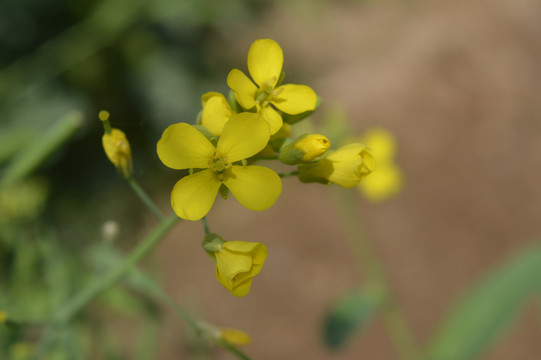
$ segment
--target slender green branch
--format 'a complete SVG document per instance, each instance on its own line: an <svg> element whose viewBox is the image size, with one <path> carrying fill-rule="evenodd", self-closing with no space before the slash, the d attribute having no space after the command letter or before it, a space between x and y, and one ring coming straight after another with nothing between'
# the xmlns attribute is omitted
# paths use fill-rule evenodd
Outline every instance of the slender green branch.
<svg viewBox="0 0 541 360"><path fill-rule="evenodd" d="M160 225L150 234L126 257L124 261L110 271L103 277L97 280L79 293L57 312L53 317L53 323L60 324L68 322L82 310L92 301L114 285L123 277L161 241L165 236L180 220L174 213L169 217L160 223Z"/></svg>
<svg viewBox="0 0 541 360"><path fill-rule="evenodd" d="M356 198L346 191L342 189L333 189L335 197L340 213L346 235L354 252L361 271L366 278L367 282L378 285L386 295L386 303L382 309L382 316L392 341L401 359L406 360L419 360L419 353L411 331L390 287L381 263L372 246L369 240L364 233L359 222L359 218L355 215L359 214Z"/></svg>
<svg viewBox="0 0 541 360"><path fill-rule="evenodd" d="M135 180L133 176L129 176L131 177L126 178L127 181L136 194L147 207L160 222L164 221L164 216L152 200L141 187L137 181Z"/></svg>
<svg viewBox="0 0 541 360"><path fill-rule="evenodd" d="M210 232L207 220L206 221L206 217L203 217L201 220L205 233L205 234L209 234Z"/></svg>
<svg viewBox="0 0 541 360"><path fill-rule="evenodd" d="M290 176L294 176L298 175L298 171L294 170L296 171L292 171L287 173L282 173L278 174L281 178L290 177Z"/></svg>

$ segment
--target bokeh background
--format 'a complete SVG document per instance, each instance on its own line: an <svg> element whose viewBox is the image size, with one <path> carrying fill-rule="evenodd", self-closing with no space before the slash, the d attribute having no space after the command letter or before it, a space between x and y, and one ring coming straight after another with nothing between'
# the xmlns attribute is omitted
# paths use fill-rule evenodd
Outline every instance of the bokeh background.
<svg viewBox="0 0 541 360"><path fill-rule="evenodd" d="M311 120L320 125L329 113L344 112L354 136L373 126L383 126L395 134L398 144L398 161L406 180L401 195L380 204L371 204L353 190L362 210L358 220L375 247L417 341L425 345L455 299L477 278L540 236L541 193L538 189L541 180L541 4L537 0L371 1L145 0L1 0L0 9L0 160L6 166L17 152L31 145L60 118L81 114L84 121L67 143L44 162L33 175L37 201L22 220L6 210L10 196L3 195L1 268L6 269L13 261L14 241L28 241L53 232L58 246L76 263L101 236L102 224L113 219L120 227L117 246L129 250L157 223L107 161L101 147L102 129L96 115L101 108L110 111L113 125L125 131L132 145L135 176L164 211L169 212L169 195L180 174L161 165L154 146L167 125L176 122L194 122L200 108L200 96L207 91L227 92L226 76L231 68L246 69L246 53L252 41L259 38L274 38L284 49L286 82L308 84L325 100ZM159 272L167 292L182 306L213 323L240 328L251 334L254 342L244 349L255 359L397 359L382 322L376 319L339 351L328 350L321 341L323 314L339 295L364 283L328 187L318 184L304 185L291 178L284 180L284 192L274 207L260 214L245 209L233 200L218 200L208 217L211 229L227 239L265 242L270 256L247 298L234 298L216 281L212 262L200 248L204 230L199 222L184 222L165 239L147 265ZM481 359L541 359L539 314L533 301L523 309L509 330ZM218 347L206 355L198 349L184 323L167 308L159 308L157 359L234 358ZM119 352L128 359L138 350L132 331L138 322L131 317L113 312L96 315L120 340ZM29 285L40 281L28 276L25 280ZM18 301L31 293L20 290ZM6 284L9 273L3 273L0 278ZM50 284L42 287L46 297Z"/></svg>

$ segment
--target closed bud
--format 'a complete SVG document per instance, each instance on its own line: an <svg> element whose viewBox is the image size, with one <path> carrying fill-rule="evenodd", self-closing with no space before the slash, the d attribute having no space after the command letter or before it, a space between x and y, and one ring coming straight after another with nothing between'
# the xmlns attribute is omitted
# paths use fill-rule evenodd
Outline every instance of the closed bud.
<svg viewBox="0 0 541 360"><path fill-rule="evenodd" d="M305 134L292 141L291 143L284 145L280 151L279 160L284 163L294 165L294 164L307 163L315 160L324 154L330 148L330 141L325 136L317 134Z"/></svg>
<svg viewBox="0 0 541 360"><path fill-rule="evenodd" d="M130 144L124 132L118 129L112 128L109 122L109 113L105 111L101 111L99 114L99 118L102 122L104 126L105 132L102 138L102 144L105 152L108 158L111 162L124 177L129 178L132 174L132 161Z"/></svg>

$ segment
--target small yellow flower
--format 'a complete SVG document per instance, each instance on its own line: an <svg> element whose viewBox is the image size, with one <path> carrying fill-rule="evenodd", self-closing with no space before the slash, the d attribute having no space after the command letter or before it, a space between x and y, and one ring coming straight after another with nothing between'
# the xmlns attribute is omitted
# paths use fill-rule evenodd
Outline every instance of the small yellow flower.
<svg viewBox="0 0 541 360"><path fill-rule="evenodd" d="M275 133L281 128L283 121L280 115L272 106L285 113L294 115L315 109L317 102L317 95L309 86L292 84L282 85L278 84L282 76L283 55L282 48L272 39L260 39L251 44L248 54L248 69L253 81L248 78L241 70L233 69L229 74L227 80L228 85L232 89L239 104L245 109L249 110L255 107L258 113L270 124L271 134Z"/></svg>
<svg viewBox="0 0 541 360"><path fill-rule="evenodd" d="M216 260L216 276L218 281L235 296L242 297L249 293L253 279L256 275L260 273L267 256L267 250L264 244L255 242L233 241L227 241L223 243L221 250L214 253Z"/></svg>
<svg viewBox="0 0 541 360"><path fill-rule="evenodd" d="M298 165L298 175L301 182L317 182L325 184L332 183L345 188L350 188L356 186L360 181L374 170L375 166L374 158L363 144L359 143L353 143L344 146L324 157L319 161L315 163Z"/></svg>
<svg viewBox="0 0 541 360"><path fill-rule="evenodd" d="M109 113L105 111L100 111L99 116L100 120L104 123L105 132L102 138L102 144L107 157L123 176L127 178L131 177L132 173L132 161L130 144L124 132L118 129L111 128L109 121Z"/></svg>
<svg viewBox="0 0 541 360"><path fill-rule="evenodd" d="M296 139L289 144L284 145L280 151L279 160L287 164L296 164L310 162L315 160L324 154L330 148L330 141L325 136L317 134L305 134Z"/></svg>
<svg viewBox="0 0 541 360"><path fill-rule="evenodd" d="M175 169L204 169L184 177L175 184L171 196L171 204L176 214L183 219L192 220L199 220L208 213L214 202L219 189L223 183L240 203L248 209L260 211L272 206L280 194L282 189L281 181L278 175L270 169L260 166L245 166L237 163L261 151L269 141L270 136L268 124L255 113L240 113L232 117L225 125L216 146L196 129L191 125L184 123L173 124L166 129L157 145L157 152L160 159L166 166Z"/></svg>
<svg viewBox="0 0 541 360"><path fill-rule="evenodd" d="M377 162L378 166L377 170L359 184L359 189L368 200L375 203L383 201L397 194L402 190L403 184L403 175L402 171L394 162L397 147L395 138L390 132L382 128L373 128L366 131L362 137L362 141L369 147Z"/></svg>

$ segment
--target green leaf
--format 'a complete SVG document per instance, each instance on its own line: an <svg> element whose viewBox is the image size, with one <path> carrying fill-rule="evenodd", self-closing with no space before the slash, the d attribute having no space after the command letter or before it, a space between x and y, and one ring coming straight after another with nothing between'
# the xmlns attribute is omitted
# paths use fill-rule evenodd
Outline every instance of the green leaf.
<svg viewBox="0 0 541 360"><path fill-rule="evenodd" d="M58 148L71 138L75 131L81 127L83 121L81 113L77 112L67 113L65 117L58 120L54 126L42 136L19 152L13 159L6 170L3 178L1 184L6 185L16 182L30 174Z"/></svg>
<svg viewBox="0 0 541 360"><path fill-rule="evenodd" d="M506 262L488 274L462 297L448 315L441 325L427 352L427 360L463 360L474 359L487 349L512 321L520 308L528 297L534 294L539 288L541 276L541 248L538 244L536 248L530 248L514 258Z"/></svg>
<svg viewBox="0 0 541 360"><path fill-rule="evenodd" d="M355 331L359 331L367 325L371 319L378 311L383 303L383 297L381 292L372 291L364 289L348 293L341 297L330 309L324 320L324 340L327 346L333 349L337 349L343 346L346 341L352 336Z"/></svg>

